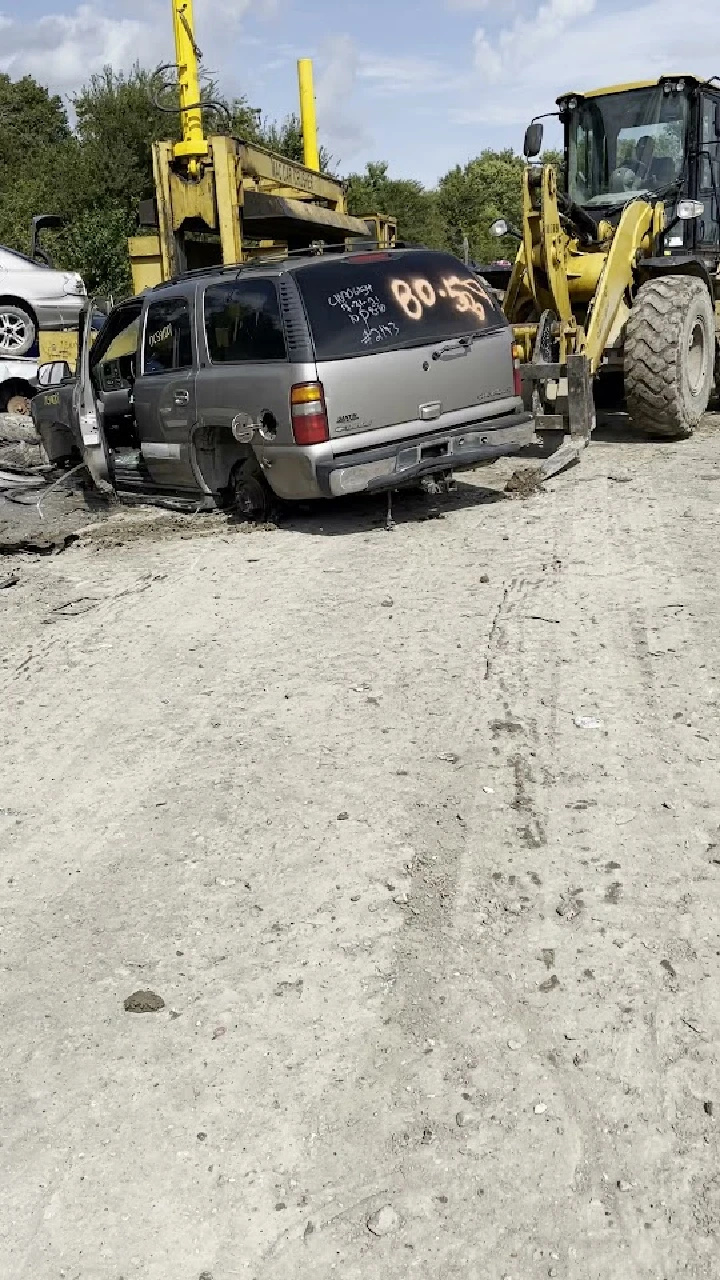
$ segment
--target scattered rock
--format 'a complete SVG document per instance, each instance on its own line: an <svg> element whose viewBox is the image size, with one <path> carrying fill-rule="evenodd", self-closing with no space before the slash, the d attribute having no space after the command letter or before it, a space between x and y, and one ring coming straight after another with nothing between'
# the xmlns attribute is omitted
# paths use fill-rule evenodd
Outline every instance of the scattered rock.
<svg viewBox="0 0 720 1280"><path fill-rule="evenodd" d="M478 580L480 584L489 584L490 579L488 574L484 573L485 574L481 574Z"/></svg>
<svg viewBox="0 0 720 1280"><path fill-rule="evenodd" d="M310 1236L314 1233L315 1229L314 1223L310 1220L308 1220L303 1235L304 1240L306 1244Z"/></svg>
<svg viewBox="0 0 720 1280"><path fill-rule="evenodd" d="M510 1039L507 1043L509 1049L513 1051L519 1051L522 1047L522 1042Z"/></svg>
<svg viewBox="0 0 720 1280"><path fill-rule="evenodd" d="M381 606L387 608L392 608L394 603L393 598L388 596L381 601Z"/></svg>
<svg viewBox="0 0 720 1280"><path fill-rule="evenodd" d="M671 962L667 959L660 960L661 967L663 968L671 982L677 982L677 974Z"/></svg>
<svg viewBox="0 0 720 1280"><path fill-rule="evenodd" d="M367 1228L374 1235L379 1237L384 1236L396 1230L399 1223L398 1216L391 1205L385 1205L379 1210L372 1214L367 1221Z"/></svg>
<svg viewBox="0 0 720 1280"><path fill-rule="evenodd" d="M17 584L20 580L20 575L16 572L12 572L10 575L0 580L0 590L2 590L10 588Z"/></svg>
<svg viewBox="0 0 720 1280"><path fill-rule="evenodd" d="M588 730L600 729L604 727L603 721L595 717L587 716L576 716L574 719L574 725L578 728Z"/></svg>
<svg viewBox="0 0 720 1280"><path fill-rule="evenodd" d="M580 897L581 889L575 889L568 893L563 895L555 910L557 915L566 920L572 920L579 916L585 905L584 900Z"/></svg>
<svg viewBox="0 0 720 1280"><path fill-rule="evenodd" d="M285 981L278 983L274 991L275 996L283 996L292 992L301 995L305 981L299 977L295 982Z"/></svg>
<svg viewBox="0 0 720 1280"><path fill-rule="evenodd" d="M514 471L505 485L505 492L520 497L528 497L535 493L542 486L543 474L540 469L522 468Z"/></svg>
<svg viewBox="0 0 720 1280"><path fill-rule="evenodd" d="M126 1012L137 1013L142 1013L157 1012L165 1007L165 1002L158 994L148 990L138 990L127 997L124 1001L124 1008Z"/></svg>
<svg viewBox="0 0 720 1280"><path fill-rule="evenodd" d="M341 811L337 816L337 821L347 821L349 818L349 813L346 811Z"/></svg>
<svg viewBox="0 0 720 1280"><path fill-rule="evenodd" d="M203 1131L199 1131L196 1136L198 1141L203 1142L207 1140L207 1133Z"/></svg>
<svg viewBox="0 0 720 1280"><path fill-rule="evenodd" d="M213 1041L222 1037L226 1034L226 1028L223 1026L217 1026L214 1030L212 1036Z"/></svg>
<svg viewBox="0 0 720 1280"><path fill-rule="evenodd" d="M213 1280L212 1273L208 1271L204 1271L199 1275L198 1280Z"/></svg>
<svg viewBox="0 0 720 1280"><path fill-rule="evenodd" d="M631 1192L632 1188L632 1184L630 1182L623 1180L618 1180L616 1185L618 1190L623 1193Z"/></svg>
<svg viewBox="0 0 720 1280"><path fill-rule="evenodd" d="M547 1105L543 1103L539 1103L534 1106L534 1114L539 1115L545 1114L547 1111Z"/></svg>
<svg viewBox="0 0 720 1280"><path fill-rule="evenodd" d="M354 894L356 895L351 895L351 899L350 899L352 903L355 903L359 901L361 896L360 894Z"/></svg>
<svg viewBox="0 0 720 1280"><path fill-rule="evenodd" d="M541 952L541 958L546 968L549 969L553 968L555 964L555 950L552 948L543 948Z"/></svg>
<svg viewBox="0 0 720 1280"><path fill-rule="evenodd" d="M548 993L554 989L560 986L560 982L558 976L554 974L538 986L539 990L544 993Z"/></svg>
<svg viewBox="0 0 720 1280"><path fill-rule="evenodd" d="M459 763L460 757L455 753L451 751L445 751L447 752L440 753L437 758L438 760L452 764L456 764Z"/></svg>
<svg viewBox="0 0 720 1280"><path fill-rule="evenodd" d="M407 905L409 900L409 896L407 892L402 892L393 896L393 902L397 905Z"/></svg>
<svg viewBox="0 0 720 1280"><path fill-rule="evenodd" d="M456 1124L459 1128L463 1128L467 1126L468 1122L468 1117L466 1112L462 1111L457 1111L455 1118Z"/></svg>
<svg viewBox="0 0 720 1280"><path fill-rule="evenodd" d="M615 881L607 889L605 895L605 901L615 904L622 898L623 887L621 882Z"/></svg>
<svg viewBox="0 0 720 1280"><path fill-rule="evenodd" d="M703 1109L706 1115L713 1117L713 1102L710 1100L708 1100L703 1103Z"/></svg>
<svg viewBox="0 0 720 1280"><path fill-rule="evenodd" d="M629 472L619 471L608 473L607 480L617 483L627 483L632 480L632 476Z"/></svg>

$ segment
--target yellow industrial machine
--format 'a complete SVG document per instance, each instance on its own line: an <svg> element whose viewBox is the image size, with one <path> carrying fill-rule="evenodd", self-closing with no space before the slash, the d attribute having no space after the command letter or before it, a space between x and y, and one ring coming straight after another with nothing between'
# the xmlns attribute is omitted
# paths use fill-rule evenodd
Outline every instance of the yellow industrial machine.
<svg viewBox="0 0 720 1280"><path fill-rule="evenodd" d="M720 88L693 76L663 76L656 80L560 96L557 113L564 127L564 176L561 190L555 168L539 162L544 128L537 118L525 132L522 228L516 231L501 218L491 229L499 236L514 233L521 242L503 303L522 353L524 384L533 401L539 430L568 429L578 452L594 427L593 380L623 375L625 402L635 427L650 436L687 437L707 408L717 368L720 279Z"/></svg>
<svg viewBox="0 0 720 1280"><path fill-rule="evenodd" d="M184 271L215 265L239 263L253 257L307 247L314 243L333 244L372 239L392 244L397 233L393 219L361 219L347 214L343 184L320 172L311 63L307 58L298 63L304 164L300 164L239 139L224 135L204 135L199 74L200 52L195 41L191 0L171 0L176 54L177 89L183 134L180 142L162 141L153 146L155 198L141 209L141 224L158 228L154 234L133 237L129 243L134 290L138 292Z"/></svg>

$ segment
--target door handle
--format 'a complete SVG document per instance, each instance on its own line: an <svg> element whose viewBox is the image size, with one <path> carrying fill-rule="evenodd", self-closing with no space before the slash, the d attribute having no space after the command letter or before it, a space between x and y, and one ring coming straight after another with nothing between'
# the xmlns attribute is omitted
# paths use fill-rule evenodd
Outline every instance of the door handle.
<svg viewBox="0 0 720 1280"><path fill-rule="evenodd" d="M181 406L189 404L189 392L186 390L176 390L173 397L175 405Z"/></svg>

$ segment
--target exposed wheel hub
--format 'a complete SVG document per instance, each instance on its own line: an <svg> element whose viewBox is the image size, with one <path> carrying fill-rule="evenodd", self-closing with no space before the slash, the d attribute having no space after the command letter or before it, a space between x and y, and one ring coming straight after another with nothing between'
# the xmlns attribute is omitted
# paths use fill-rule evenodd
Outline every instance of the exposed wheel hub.
<svg viewBox="0 0 720 1280"><path fill-rule="evenodd" d="M688 347L687 362L687 374L689 387L692 394L697 394L704 381L707 355L704 327L699 319L691 330Z"/></svg>

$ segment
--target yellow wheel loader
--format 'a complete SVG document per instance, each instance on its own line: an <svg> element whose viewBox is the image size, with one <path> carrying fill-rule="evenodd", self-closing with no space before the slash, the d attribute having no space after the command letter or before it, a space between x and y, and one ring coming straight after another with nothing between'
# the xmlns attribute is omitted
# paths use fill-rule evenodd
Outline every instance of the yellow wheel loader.
<svg viewBox="0 0 720 1280"><path fill-rule="evenodd" d="M720 87L692 76L663 76L656 80L560 96L557 113L564 128L564 165L561 185L554 167L539 162L544 128L539 117L526 129L522 228L514 229L501 219L491 228L497 236L515 234L521 242L503 301L521 353L524 389L536 412L538 431L569 430L564 462L588 441L595 422L592 388L619 381L633 426L649 436L676 438L688 436L707 408L718 366L718 328L720 324Z"/></svg>

